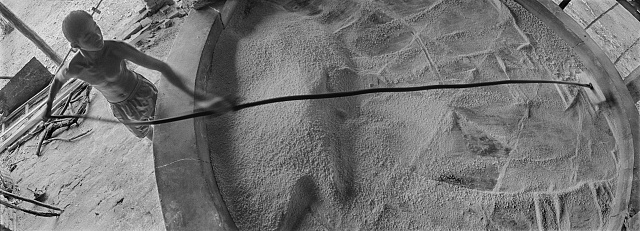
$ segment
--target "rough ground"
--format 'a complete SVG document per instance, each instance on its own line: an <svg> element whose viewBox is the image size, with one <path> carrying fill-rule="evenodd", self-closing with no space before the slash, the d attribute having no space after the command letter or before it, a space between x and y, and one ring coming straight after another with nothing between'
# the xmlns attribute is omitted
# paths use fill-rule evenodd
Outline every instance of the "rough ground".
<svg viewBox="0 0 640 231"><path fill-rule="evenodd" d="M124 126L85 120L79 127L74 127L58 135L59 138L70 138L90 130L90 134L74 142L55 141L43 147L43 156L36 157L37 139L33 139L11 153L5 151L0 157L4 169L15 166L11 175L17 182L21 195L32 197L32 191L44 190L48 196L46 203L66 209L60 218L43 218L3 208L5 215L0 223L13 230L88 230L160 230L164 228L158 197L153 168L153 158L150 141L134 137ZM78 9L88 10L98 1L30 1L2 1L62 56L66 53L69 47L60 30L62 18L70 11ZM37 48L18 31L14 30L11 34L3 36L0 42L0 74L5 75L13 75L34 55L54 72L55 66ZM123 28L115 27L119 22L137 14L137 10L144 7L142 1L104 1L100 8L102 12L94 17L102 29L105 38L110 38ZM160 59L164 58L169 52L181 21L176 19L176 25L156 32L155 36L139 45L144 52ZM90 115L109 118L113 117L105 99L94 90L91 96ZM155 82L160 74L138 67L139 72ZM26 208L41 209L22 202ZM10 218L18 221L6 220Z"/></svg>

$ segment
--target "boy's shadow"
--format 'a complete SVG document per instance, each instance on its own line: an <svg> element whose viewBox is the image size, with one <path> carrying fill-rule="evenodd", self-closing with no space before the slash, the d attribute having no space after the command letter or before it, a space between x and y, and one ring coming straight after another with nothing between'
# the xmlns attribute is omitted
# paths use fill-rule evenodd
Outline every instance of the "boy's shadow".
<svg viewBox="0 0 640 231"><path fill-rule="evenodd" d="M223 96L237 96L242 97L246 90L240 88L243 86L242 81L251 81L240 79L238 71L242 65L253 65L242 62L237 55L240 51L239 45L243 39L252 36L265 19L284 11L309 16L306 12L320 13L317 7L307 1L294 0L287 2L287 7L279 4L283 1L270 0L269 2L248 0L245 6L239 6L235 15L220 35L217 41L204 89L210 92ZM259 212L253 206L245 206L237 201L237 198L245 198L253 195L252 188L241 187L238 183L243 181L240 168L233 164L239 162L235 146L237 144L234 138L238 136L237 131L234 125L239 122L237 117L232 115L205 118L205 130L208 143L209 153L215 179L226 206L235 221L242 218L240 214L255 214ZM303 2L308 3L302 7L310 10L301 10L293 11L286 8L294 4L289 2ZM337 169L348 169L352 166L338 166ZM237 103L246 103L244 99ZM347 150L348 154L353 150ZM252 76L241 77L247 78Z"/></svg>

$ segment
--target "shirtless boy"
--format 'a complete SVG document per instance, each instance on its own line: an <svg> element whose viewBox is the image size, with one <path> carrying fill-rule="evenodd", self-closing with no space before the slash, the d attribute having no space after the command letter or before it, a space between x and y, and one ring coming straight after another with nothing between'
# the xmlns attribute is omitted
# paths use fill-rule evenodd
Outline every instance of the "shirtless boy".
<svg viewBox="0 0 640 231"><path fill-rule="evenodd" d="M45 119L50 117L53 102L56 95L64 83L71 78L75 78L85 81L101 92L110 104L114 115L120 121L141 121L150 120L154 118L157 95L157 89L151 82L141 75L128 69L126 65L127 60L146 68L158 71L172 84L186 93L193 95L199 108L216 111L220 114L226 113L232 109L232 104L223 98L196 93L182 82L179 77L168 64L145 54L123 41L103 40L101 31L91 15L84 11L78 10L70 13L63 21L62 28L64 35L74 48L79 48L80 52L64 65L56 75L51 86L46 106ZM152 139L152 126L141 126L127 125L128 129L140 138L145 137Z"/></svg>

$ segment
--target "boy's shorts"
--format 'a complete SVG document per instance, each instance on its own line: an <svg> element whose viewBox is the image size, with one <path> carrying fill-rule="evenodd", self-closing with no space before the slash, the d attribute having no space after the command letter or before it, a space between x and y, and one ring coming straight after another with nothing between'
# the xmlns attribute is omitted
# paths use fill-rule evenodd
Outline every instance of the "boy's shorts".
<svg viewBox="0 0 640 231"><path fill-rule="evenodd" d="M137 73L132 72L137 76L138 80L135 88L131 94L124 100L116 103L110 103L114 116L120 121L145 121L154 119L157 96L158 91L154 84L152 83L143 76ZM150 132L150 125L125 125L136 137L143 138Z"/></svg>

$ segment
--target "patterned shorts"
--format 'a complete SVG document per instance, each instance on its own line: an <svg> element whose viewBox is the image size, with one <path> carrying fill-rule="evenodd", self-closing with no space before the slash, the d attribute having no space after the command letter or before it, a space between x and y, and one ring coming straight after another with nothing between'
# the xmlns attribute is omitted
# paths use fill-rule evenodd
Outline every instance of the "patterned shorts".
<svg viewBox="0 0 640 231"><path fill-rule="evenodd" d="M155 115L155 109L158 91L154 84L152 83L143 76L134 72L138 79L136 86L132 93L124 100L116 103L110 103L114 116L120 121L142 121L153 120ZM143 138L150 132L150 125L125 125L136 137Z"/></svg>

